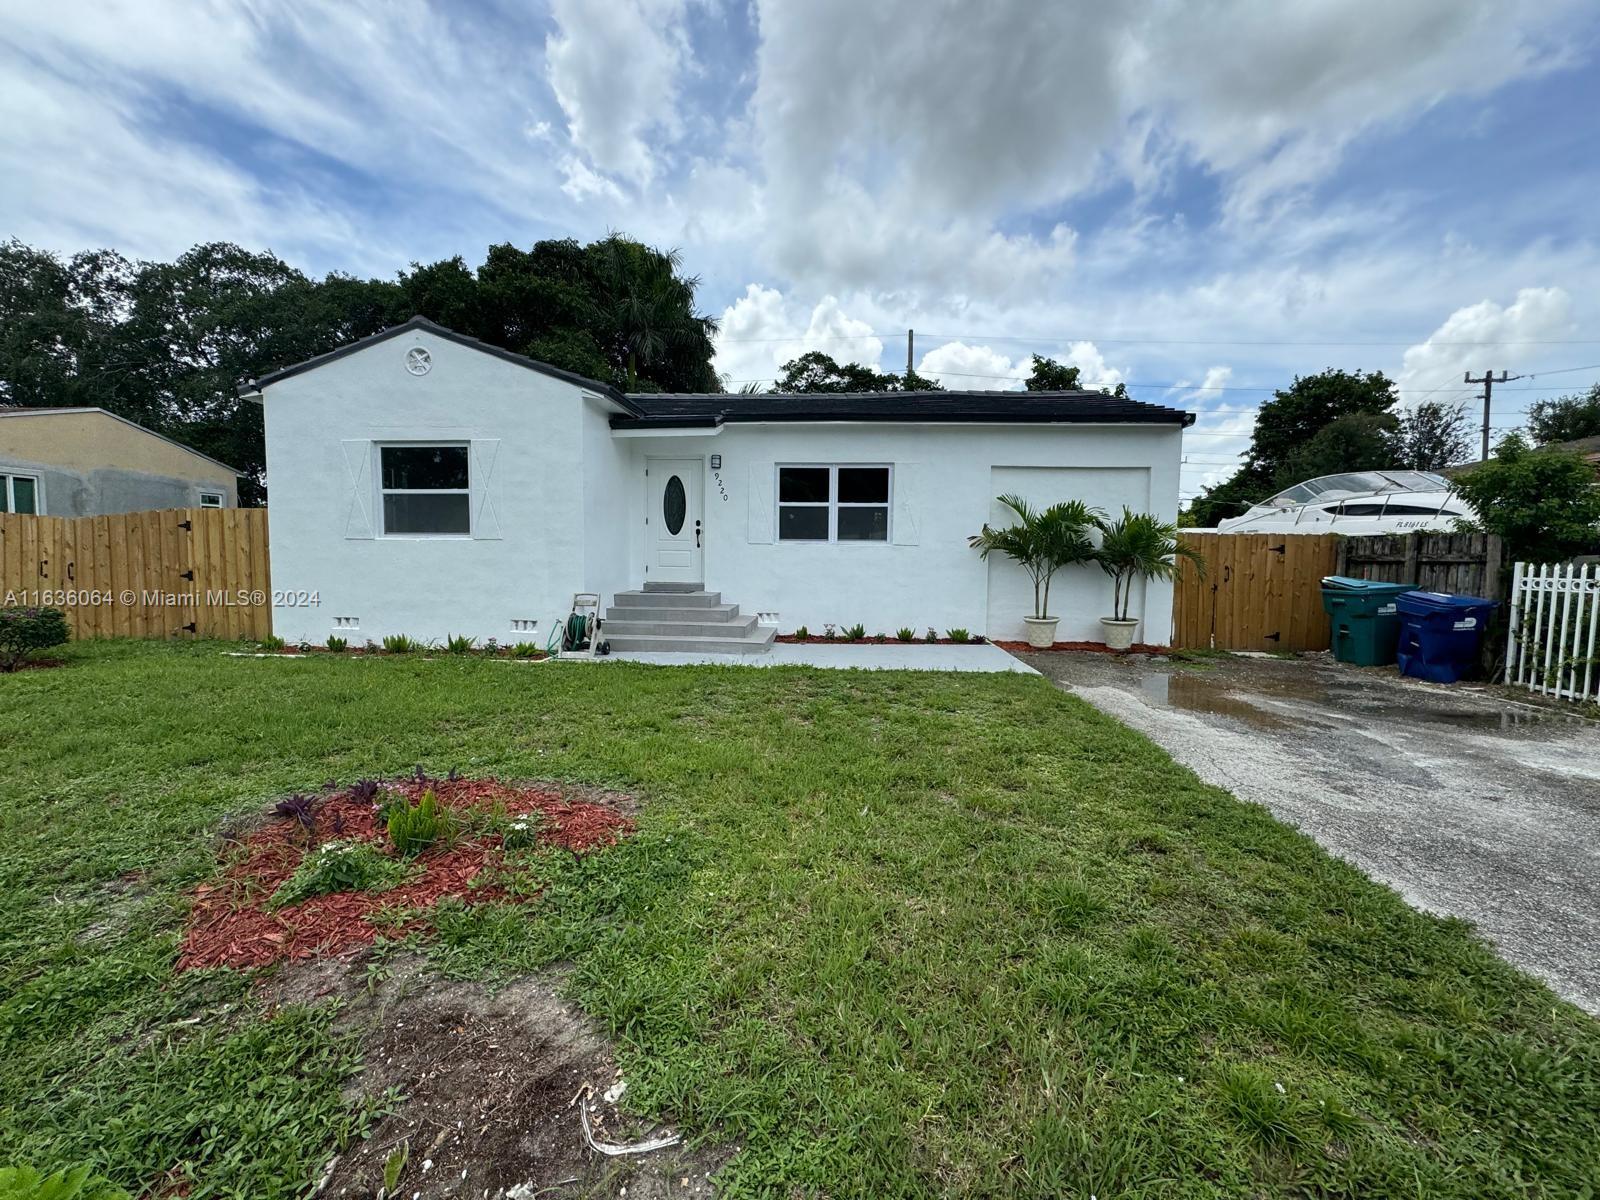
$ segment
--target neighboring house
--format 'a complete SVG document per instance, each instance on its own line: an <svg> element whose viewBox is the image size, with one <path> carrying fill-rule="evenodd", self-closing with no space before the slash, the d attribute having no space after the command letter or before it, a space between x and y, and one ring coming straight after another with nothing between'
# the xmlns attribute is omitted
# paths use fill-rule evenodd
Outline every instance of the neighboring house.
<svg viewBox="0 0 1600 1200"><path fill-rule="evenodd" d="M378 639L388 634L543 642L580 592L597 592L610 607L606 630L615 649L764 649L775 631L863 623L870 633L962 627L997 638L1022 638L1032 590L1022 570L1008 561L983 562L966 542L985 522L1005 519L995 497L1013 491L1040 503L1075 497L1114 513L1124 506L1176 517L1183 430L1193 419L1182 411L1091 392L945 392L835 395L628 394L415 319L255 382L244 393L264 405L275 590L310 603L274 609L274 631L289 640ZM1099 617L1111 611L1111 587L1103 573L1091 566L1061 573L1051 593L1063 640L1100 639ZM1170 637L1171 587L1157 581L1133 605L1153 643Z"/></svg>
<svg viewBox="0 0 1600 1200"><path fill-rule="evenodd" d="M81 407L42 408L0 407L0 511L65 516L94 516L135 511L187 507L235 507L238 471L104 409Z"/></svg>

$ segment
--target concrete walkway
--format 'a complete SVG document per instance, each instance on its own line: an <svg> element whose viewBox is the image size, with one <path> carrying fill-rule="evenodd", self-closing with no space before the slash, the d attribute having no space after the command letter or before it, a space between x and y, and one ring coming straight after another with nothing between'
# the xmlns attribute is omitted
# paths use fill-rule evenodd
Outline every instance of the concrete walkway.
<svg viewBox="0 0 1600 1200"><path fill-rule="evenodd" d="M1393 671L1347 668L1327 660L1226 657L1195 667L1140 656L1048 653L1023 656L1058 684L1147 735L1204 779L1270 810L1422 908L1471 920L1508 960L1546 981L1559 995L1600 1014L1600 726L1566 708L1518 703L1479 685L1441 686L1403 679Z"/></svg>
<svg viewBox="0 0 1600 1200"><path fill-rule="evenodd" d="M1008 672L1037 673L1034 669L993 644L940 645L888 643L824 644L775 643L767 652L756 654L719 654L644 652L612 655L609 660L665 665L718 665L760 667L803 666L832 669L910 670L1000 673Z"/></svg>

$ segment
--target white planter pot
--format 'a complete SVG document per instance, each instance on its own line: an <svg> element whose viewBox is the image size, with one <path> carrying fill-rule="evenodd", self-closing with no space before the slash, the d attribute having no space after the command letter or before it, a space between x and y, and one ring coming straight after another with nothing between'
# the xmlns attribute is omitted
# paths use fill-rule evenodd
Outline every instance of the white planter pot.
<svg viewBox="0 0 1600 1200"><path fill-rule="evenodd" d="M1101 618L1106 647L1116 651L1127 651L1133 643L1135 632L1139 624L1139 620L1127 619Z"/></svg>
<svg viewBox="0 0 1600 1200"><path fill-rule="evenodd" d="M1059 618L1055 617L1025 617L1024 621L1027 628L1027 642L1031 648L1046 649L1053 645Z"/></svg>

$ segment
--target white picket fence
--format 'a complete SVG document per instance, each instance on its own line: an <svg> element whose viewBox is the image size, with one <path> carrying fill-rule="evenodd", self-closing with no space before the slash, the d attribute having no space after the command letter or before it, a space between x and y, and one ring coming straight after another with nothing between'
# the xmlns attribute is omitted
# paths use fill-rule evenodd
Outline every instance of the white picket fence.
<svg viewBox="0 0 1600 1200"><path fill-rule="evenodd" d="M1510 604L1510 635L1506 658L1505 683L1522 685L1545 694L1576 700L1600 700L1600 639L1600 566L1593 564L1528 564L1517 562L1514 568Z"/></svg>

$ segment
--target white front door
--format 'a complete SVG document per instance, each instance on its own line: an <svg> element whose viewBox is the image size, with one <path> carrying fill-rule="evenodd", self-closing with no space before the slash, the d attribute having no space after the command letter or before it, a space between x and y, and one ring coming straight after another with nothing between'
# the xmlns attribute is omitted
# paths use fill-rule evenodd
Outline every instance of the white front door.
<svg viewBox="0 0 1600 1200"><path fill-rule="evenodd" d="M704 583L702 491L703 459L661 459L651 458L646 461L647 544L649 549L645 582Z"/></svg>

